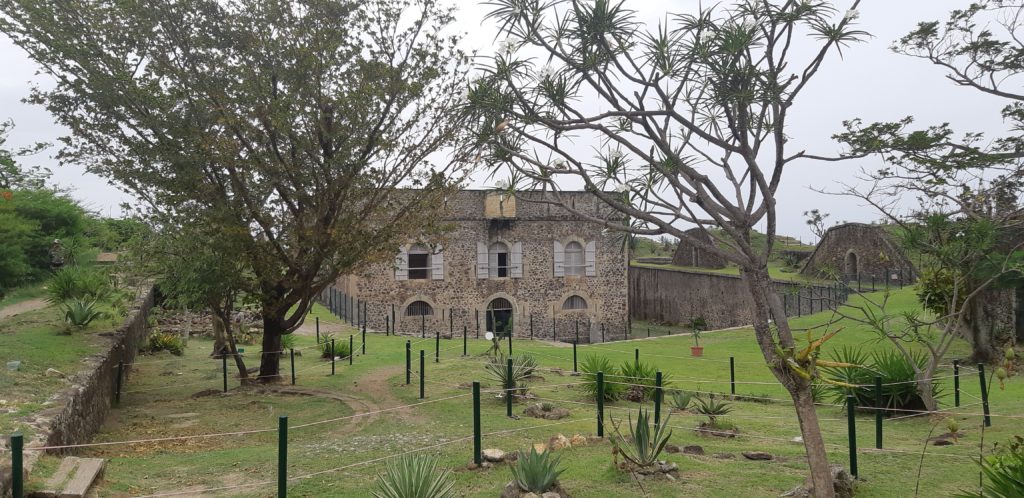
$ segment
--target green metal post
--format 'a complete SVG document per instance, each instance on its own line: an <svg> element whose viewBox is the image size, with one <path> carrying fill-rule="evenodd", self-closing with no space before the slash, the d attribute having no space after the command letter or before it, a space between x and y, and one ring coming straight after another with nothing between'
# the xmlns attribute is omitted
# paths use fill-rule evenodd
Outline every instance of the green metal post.
<svg viewBox="0 0 1024 498"><path fill-rule="evenodd" d="M435 335L435 363L439 363L439 345L440 335L438 330Z"/></svg>
<svg viewBox="0 0 1024 498"><path fill-rule="evenodd" d="M474 381L472 385L473 409L473 445L474 449L473 460L476 465L480 465L482 461L481 420L480 411L480 382Z"/></svg>
<svg viewBox="0 0 1024 498"><path fill-rule="evenodd" d="M529 337L532 341L534 335L533 322L533 315L532 312L529 316Z"/></svg>
<svg viewBox="0 0 1024 498"><path fill-rule="evenodd" d="M290 348L290 360L291 380L291 384L294 385L296 384L295 372L294 349Z"/></svg>
<svg viewBox="0 0 1024 498"><path fill-rule="evenodd" d="M573 373L578 372L577 365L577 343L573 341Z"/></svg>
<svg viewBox="0 0 1024 498"><path fill-rule="evenodd" d="M390 316L386 315L385 316L385 322L386 336L390 336Z"/></svg>
<svg viewBox="0 0 1024 498"><path fill-rule="evenodd" d="M115 384L115 404L119 406L120 402L123 378L123 361L118 363L117 370L117 376Z"/></svg>
<svg viewBox="0 0 1024 498"><path fill-rule="evenodd" d="M876 449L883 449L883 405L882 384L882 380L881 376L875 376L875 409Z"/></svg>
<svg viewBox="0 0 1024 498"><path fill-rule="evenodd" d="M734 395L736 394L735 366L734 357L730 356L730 386L731 394Z"/></svg>
<svg viewBox="0 0 1024 498"><path fill-rule="evenodd" d="M602 321L601 328L601 341L602 343L606 342L605 335L605 325Z"/></svg>
<svg viewBox="0 0 1024 498"><path fill-rule="evenodd" d="M350 334L350 342L349 340L350 346L350 353L348 357L349 361L350 366L351 365L353 364L354 356L354 336Z"/></svg>
<svg viewBox="0 0 1024 498"><path fill-rule="evenodd" d="M419 388L419 398L424 400L425 396L425 351L421 349L420 351L420 355Z"/></svg>
<svg viewBox="0 0 1024 498"><path fill-rule="evenodd" d="M978 365L982 402L984 417L984 427L991 427L991 421L987 386L987 382L985 376L985 368L984 364L980 363Z"/></svg>
<svg viewBox="0 0 1024 498"><path fill-rule="evenodd" d="M409 340L407 340L406 345L406 385L409 385L411 382L411 344Z"/></svg>
<svg viewBox="0 0 1024 498"><path fill-rule="evenodd" d="M227 359L228 353L222 353L222 367L223 389L224 394L228 391L227 368Z"/></svg>
<svg viewBox="0 0 1024 498"><path fill-rule="evenodd" d="M336 374L336 358L335 339L332 338L330 347L331 365L331 374L332 376Z"/></svg>
<svg viewBox="0 0 1024 498"><path fill-rule="evenodd" d="M660 370L656 372L656 378L654 396L654 408L655 406L654 422L656 429L660 424L660 419L662 399L662 373Z"/></svg>
<svg viewBox="0 0 1024 498"><path fill-rule="evenodd" d="M511 357L513 354L512 341L512 337L513 333L512 329L508 329L508 355Z"/></svg>
<svg viewBox="0 0 1024 498"><path fill-rule="evenodd" d="M505 391L507 412L507 416L511 418L513 415L512 403L513 393L512 377L513 371L513 359L508 357L507 363Z"/></svg>
<svg viewBox="0 0 1024 498"><path fill-rule="evenodd" d="M634 355L634 359L636 364L639 364L639 348L635 348Z"/></svg>
<svg viewBox="0 0 1024 498"><path fill-rule="evenodd" d="M954 372L954 393L955 407L960 407L960 383L959 360L954 358L953 362Z"/></svg>
<svg viewBox="0 0 1024 498"><path fill-rule="evenodd" d="M361 353L365 356L366 352L366 324L364 320L361 333L362 333Z"/></svg>
<svg viewBox="0 0 1024 498"><path fill-rule="evenodd" d="M320 342L320 329L319 316L315 317L316 337L316 341L318 345Z"/></svg>
<svg viewBox="0 0 1024 498"><path fill-rule="evenodd" d="M597 394L596 398L597 400L597 437L604 437L604 426L603 422L604 414L604 373L600 370L597 374Z"/></svg>
<svg viewBox="0 0 1024 498"><path fill-rule="evenodd" d="M552 319L552 333L553 341L557 343L557 334L556 321L554 317Z"/></svg>
<svg viewBox="0 0 1024 498"><path fill-rule="evenodd" d="M23 435L20 433L13 433L10 438L12 465L12 477L11 486L13 498L24 498L24 481L23 446Z"/></svg>
<svg viewBox="0 0 1024 498"><path fill-rule="evenodd" d="M854 478L858 478L857 459L857 450L856 431L855 416L856 402L855 397L851 395L847 395L848 430L849 446L850 473Z"/></svg>
<svg viewBox="0 0 1024 498"><path fill-rule="evenodd" d="M285 498L287 495L287 458L288 436L288 416L280 416L279 421L278 474L278 498Z"/></svg>
<svg viewBox="0 0 1024 498"><path fill-rule="evenodd" d="M647 327L647 337L650 338L651 336L651 331L650 327Z"/></svg>
<svg viewBox="0 0 1024 498"><path fill-rule="evenodd" d="M464 325L463 336L463 356L467 356L468 354L467 333L467 326Z"/></svg>

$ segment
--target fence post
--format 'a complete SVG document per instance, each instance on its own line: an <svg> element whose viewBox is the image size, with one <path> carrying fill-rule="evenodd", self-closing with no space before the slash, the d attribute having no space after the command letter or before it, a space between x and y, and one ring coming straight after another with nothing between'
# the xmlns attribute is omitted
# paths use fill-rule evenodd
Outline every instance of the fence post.
<svg viewBox="0 0 1024 498"><path fill-rule="evenodd" d="M350 339L349 341L350 345L349 364L353 366L354 354L355 354L354 349L354 335L350 334Z"/></svg>
<svg viewBox="0 0 1024 498"><path fill-rule="evenodd" d="M335 375L336 371L336 358L335 339L332 338L330 347L331 363L331 376Z"/></svg>
<svg viewBox="0 0 1024 498"><path fill-rule="evenodd" d="M512 341L513 337L513 331L511 328L508 332L508 353L511 358L513 351Z"/></svg>
<svg viewBox="0 0 1024 498"><path fill-rule="evenodd" d="M294 385L296 384L295 371L294 352L294 348L289 348L290 356L290 360L291 380L291 384Z"/></svg>
<svg viewBox="0 0 1024 498"><path fill-rule="evenodd" d="M573 371L574 373L578 372L577 365L577 343L573 341Z"/></svg>
<svg viewBox="0 0 1024 498"><path fill-rule="evenodd" d="M960 407L960 381L959 362L958 358L953 360L954 376L954 393L955 407Z"/></svg>
<svg viewBox="0 0 1024 498"><path fill-rule="evenodd" d="M279 416L278 453L278 498L285 498L287 495L287 468L288 426L288 416Z"/></svg>
<svg viewBox="0 0 1024 498"><path fill-rule="evenodd" d="M533 319L533 315L534 314L530 313L529 318L529 336L530 340L532 340L534 336Z"/></svg>
<svg viewBox="0 0 1024 498"><path fill-rule="evenodd" d="M362 332L361 354L365 355L366 353L366 324L364 320L363 324L361 334Z"/></svg>
<svg viewBox="0 0 1024 498"><path fill-rule="evenodd" d="M576 319L575 324L575 338L576 342L579 342L579 321L580 320Z"/></svg>
<svg viewBox="0 0 1024 498"><path fill-rule="evenodd" d="M991 421L988 397L987 383L985 376L985 369L983 363L978 363L979 376L980 382L982 402L984 417L984 427L991 427Z"/></svg>
<svg viewBox="0 0 1024 498"><path fill-rule="evenodd" d="M119 361L117 368L117 376L115 384L115 404L119 406L121 396L123 377L123 361Z"/></svg>
<svg viewBox="0 0 1024 498"><path fill-rule="evenodd" d="M851 395L847 395L848 428L849 448L850 473L855 479L858 478L857 461L857 450L856 435L855 414L856 404L855 397Z"/></svg>
<svg viewBox="0 0 1024 498"><path fill-rule="evenodd" d="M24 483L23 446L23 435L20 433L15 433L10 436L12 467L12 498L24 498Z"/></svg>
<svg viewBox="0 0 1024 498"><path fill-rule="evenodd" d="M882 384L882 380L881 376L875 376L875 409L876 449L883 449L883 405Z"/></svg>
<svg viewBox="0 0 1024 498"><path fill-rule="evenodd" d="M407 339L406 346L406 385L410 385L411 381L411 342Z"/></svg>
<svg viewBox="0 0 1024 498"><path fill-rule="evenodd" d="M797 300L797 316L800 317L802 316L802 295L800 290L798 290L798 292L796 296Z"/></svg>
<svg viewBox="0 0 1024 498"><path fill-rule="evenodd" d="M507 359L506 372L506 381L505 390L507 413L507 415L510 419L513 415L512 402L513 393L512 388L513 378L512 380L513 370L513 360L511 357Z"/></svg>
<svg viewBox="0 0 1024 498"><path fill-rule="evenodd" d="M227 359L228 353L222 353L222 367L223 387L223 391L225 394L228 390L227 365Z"/></svg>
<svg viewBox="0 0 1024 498"><path fill-rule="evenodd" d="M639 348L635 348L634 353L634 360L636 364L639 364Z"/></svg>
<svg viewBox="0 0 1024 498"><path fill-rule="evenodd" d="M605 395L604 386L604 374L602 370L597 373L597 394L596 398L597 404L597 437L604 437L604 426L603 422L604 414L604 399Z"/></svg>
<svg viewBox="0 0 1024 498"><path fill-rule="evenodd" d="M730 356L729 367L730 365L730 386L731 394L734 395L736 394L735 364L733 356Z"/></svg>
<svg viewBox="0 0 1024 498"><path fill-rule="evenodd" d="M605 333L605 324L603 321L601 324L601 341L602 343L606 342Z"/></svg>
<svg viewBox="0 0 1024 498"><path fill-rule="evenodd" d="M479 310L473 310L475 311L476 333L476 339L480 339L480 327Z"/></svg>
<svg viewBox="0 0 1024 498"><path fill-rule="evenodd" d="M419 380L419 398L424 400L425 396L425 351L421 349L419 359L420 363Z"/></svg>
<svg viewBox="0 0 1024 498"><path fill-rule="evenodd" d="M463 356L467 356L468 354L467 339L467 327L468 326L464 325L463 330Z"/></svg>
<svg viewBox="0 0 1024 498"><path fill-rule="evenodd" d="M421 339L426 337L425 336L425 314L421 314Z"/></svg>
<svg viewBox="0 0 1024 498"><path fill-rule="evenodd" d="M392 304L391 307L391 325L393 330L392 331L396 332L396 334L392 334L397 336L397 321L396 312L396 308L394 304Z"/></svg>
<svg viewBox="0 0 1024 498"><path fill-rule="evenodd" d="M662 399L662 373L660 370L656 372L656 378L654 396L654 407L655 411L654 418L655 430L660 424L660 418Z"/></svg>
<svg viewBox="0 0 1024 498"><path fill-rule="evenodd" d="M454 335L454 331L453 312L451 308L449 311L449 317L450 329L449 338L452 338Z"/></svg>
<svg viewBox="0 0 1024 498"><path fill-rule="evenodd" d="M439 345L440 335L438 330L435 334L435 363L439 363Z"/></svg>
<svg viewBox="0 0 1024 498"><path fill-rule="evenodd" d="M552 317L552 340L557 343L557 334L556 321L554 317Z"/></svg>
<svg viewBox="0 0 1024 498"><path fill-rule="evenodd" d="M316 337L316 341L318 345L320 342L320 325L319 316L315 316Z"/></svg>
<svg viewBox="0 0 1024 498"><path fill-rule="evenodd" d="M473 412L473 445L474 451L473 458L474 464L479 465L482 463L481 458L482 449L481 432L480 399L480 383L475 380L472 384Z"/></svg>
<svg viewBox="0 0 1024 498"><path fill-rule="evenodd" d="M390 316L386 315L385 316L385 320L386 336L390 336Z"/></svg>
<svg viewBox="0 0 1024 498"><path fill-rule="evenodd" d="M648 325L647 330L647 337L650 338L651 336L651 329Z"/></svg>

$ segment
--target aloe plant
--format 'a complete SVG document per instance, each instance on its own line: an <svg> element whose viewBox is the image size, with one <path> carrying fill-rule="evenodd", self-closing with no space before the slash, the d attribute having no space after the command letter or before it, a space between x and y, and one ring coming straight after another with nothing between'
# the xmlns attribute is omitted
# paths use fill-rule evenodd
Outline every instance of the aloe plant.
<svg viewBox="0 0 1024 498"><path fill-rule="evenodd" d="M108 316L105 312L96 309L96 302L91 300L87 301L75 298L73 298L62 305L65 312L64 316L64 320L71 325L78 328L85 328L94 320Z"/></svg>
<svg viewBox="0 0 1024 498"><path fill-rule="evenodd" d="M611 418L612 425L615 435L612 442L616 449L628 461L639 467L648 467L657 461L672 434L670 430L666 433L671 414L652 429L648 412L640 408L635 426L629 415L629 437L622 435L618 422Z"/></svg>
<svg viewBox="0 0 1024 498"><path fill-rule="evenodd" d="M372 493L375 498L455 498L454 483L451 479L451 473L448 469L437 472L437 458L420 455L403 455L388 462L384 472L378 475L377 490Z"/></svg>
<svg viewBox="0 0 1024 498"><path fill-rule="evenodd" d="M565 469L559 469L560 457L552 458L548 450L538 453L535 447L528 453L520 452L519 457L511 467L513 477L520 488L538 494L544 493L554 486L559 476L563 473Z"/></svg>
<svg viewBox="0 0 1024 498"><path fill-rule="evenodd" d="M508 377L507 358L504 354L499 354L492 360L488 361L485 365L486 372L503 386L507 386L520 392L526 392L525 380L534 374L537 365L535 357L529 354L521 354L513 357L512 374L511 378Z"/></svg>
<svg viewBox="0 0 1024 498"><path fill-rule="evenodd" d="M718 423L718 417L724 416L732 411L732 407L729 403L722 401L717 401L713 395L708 395L706 399L703 397L696 397L694 400L694 412L708 417L710 426L715 427Z"/></svg>

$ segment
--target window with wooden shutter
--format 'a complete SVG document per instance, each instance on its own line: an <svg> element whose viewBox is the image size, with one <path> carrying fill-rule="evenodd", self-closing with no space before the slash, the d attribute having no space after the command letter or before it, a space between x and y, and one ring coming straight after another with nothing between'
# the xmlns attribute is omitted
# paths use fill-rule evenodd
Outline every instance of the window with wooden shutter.
<svg viewBox="0 0 1024 498"><path fill-rule="evenodd" d="M429 249L421 245L413 245L408 251L406 256L407 266L407 278L411 280L420 280L427 279L432 268L431 261L431 255Z"/></svg>
<svg viewBox="0 0 1024 498"><path fill-rule="evenodd" d="M431 256L431 280L443 280L444 276L444 271L443 248L439 245L436 250Z"/></svg>
<svg viewBox="0 0 1024 498"><path fill-rule="evenodd" d="M586 276L591 277L596 276L596 241L589 241L586 245L585 256Z"/></svg>
<svg viewBox="0 0 1024 498"><path fill-rule="evenodd" d="M555 277L563 277L565 274L564 261L565 263L565 254L563 245L558 241L554 241L553 258L554 263L553 266L553 273Z"/></svg>
<svg viewBox="0 0 1024 498"><path fill-rule="evenodd" d="M476 274L478 279L484 279L488 278L488 248L486 244L482 242L477 242L477 255Z"/></svg>
<svg viewBox="0 0 1024 498"><path fill-rule="evenodd" d="M395 276L396 280L401 281L408 280L409 255L405 248L401 247L395 261Z"/></svg>
<svg viewBox="0 0 1024 498"><path fill-rule="evenodd" d="M564 246L564 274L568 276L583 276L586 270L584 252L584 248L579 242L570 242Z"/></svg>
<svg viewBox="0 0 1024 498"><path fill-rule="evenodd" d="M501 242L494 242L489 248L488 263L489 261L489 278L507 278L509 275L510 260L509 262L509 249L507 245Z"/></svg>
<svg viewBox="0 0 1024 498"><path fill-rule="evenodd" d="M522 242L515 242L512 246L510 255L511 257L511 263L510 274L512 278L523 278L523 265Z"/></svg>

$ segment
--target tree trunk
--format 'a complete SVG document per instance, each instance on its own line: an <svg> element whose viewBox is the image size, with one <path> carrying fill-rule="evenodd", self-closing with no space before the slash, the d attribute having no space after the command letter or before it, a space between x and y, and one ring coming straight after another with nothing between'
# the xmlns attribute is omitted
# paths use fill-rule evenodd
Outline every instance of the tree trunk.
<svg viewBox="0 0 1024 498"><path fill-rule="evenodd" d="M236 367L239 372L239 377L245 382L248 377L248 372L244 362L244 360L240 354L238 354L237 345L233 333L231 323L230 316L229 314L225 317L220 318L224 324L224 333L227 344L227 351L234 359Z"/></svg>
<svg viewBox="0 0 1024 498"><path fill-rule="evenodd" d="M773 317L777 327L779 344L784 350L795 346L782 303L775 294L766 266L753 271L743 272L743 278L747 283L754 307L754 326L756 338L764 356L775 376L786 389L792 398L797 415L810 472L811 492L817 498L835 498L835 494L830 467L814 404L810 381L798 376L782 363L775 350L775 342L769 322Z"/></svg>
<svg viewBox="0 0 1024 498"><path fill-rule="evenodd" d="M930 411L934 411L938 409L937 399L933 395L932 382L937 368L937 364L941 357L937 358L933 357L930 360L924 371L916 374L917 385L917 389L926 410ZM913 361L912 357L907 359Z"/></svg>
<svg viewBox="0 0 1024 498"><path fill-rule="evenodd" d="M280 378L280 351L282 351L282 337L284 329L279 318L270 315L264 311L263 321L264 327L262 341L262 350L259 375L260 382L266 383L277 382Z"/></svg>
<svg viewBox="0 0 1024 498"><path fill-rule="evenodd" d="M971 361L975 363L991 363L993 359L997 357L992 342L992 335L994 327L991 318L986 312L984 308L984 302L978 298L973 298L969 304L970 308L968 318L969 334L968 339L972 346L972 350Z"/></svg>
<svg viewBox="0 0 1024 498"><path fill-rule="evenodd" d="M228 343L225 330L229 326L224 319L214 310L212 310L212 324L214 340L213 348L210 356L219 359L228 348Z"/></svg>

